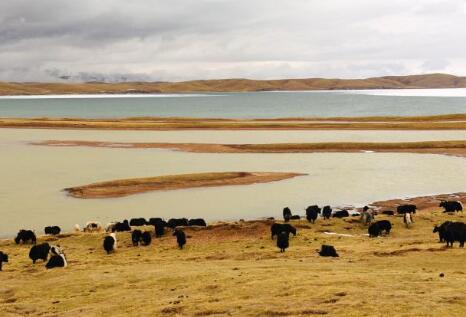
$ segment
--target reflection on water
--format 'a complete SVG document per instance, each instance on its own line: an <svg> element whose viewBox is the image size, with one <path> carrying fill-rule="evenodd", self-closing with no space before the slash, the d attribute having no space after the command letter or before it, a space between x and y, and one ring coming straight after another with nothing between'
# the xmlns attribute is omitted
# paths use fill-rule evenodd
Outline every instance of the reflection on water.
<svg viewBox="0 0 466 317"><path fill-rule="evenodd" d="M33 146L17 142L9 142L3 133L14 130L0 130L3 139L0 143L2 178L0 185L0 205L2 217L0 235L11 235L20 228L33 228L41 232L44 225L60 225L67 232L74 223L83 223L88 220L106 221L140 216L145 217L179 217L204 217L211 220L222 219L254 218L264 216L279 216L283 207L288 206L296 213L302 213L308 204L330 204L335 206L347 204L362 205L375 200L414 195L463 191L466 174L465 158L434 155L370 153L296 154L204 154L173 152L167 150L145 149L140 150ZM112 179L210 171L267 171L304 172L310 175L273 183L242 186L232 186L146 193L123 198L83 200L67 197L60 191L65 187ZM62 138L61 131L54 131L56 138ZM192 132L186 132L189 138L193 138ZM37 138L40 133L30 135Z"/></svg>

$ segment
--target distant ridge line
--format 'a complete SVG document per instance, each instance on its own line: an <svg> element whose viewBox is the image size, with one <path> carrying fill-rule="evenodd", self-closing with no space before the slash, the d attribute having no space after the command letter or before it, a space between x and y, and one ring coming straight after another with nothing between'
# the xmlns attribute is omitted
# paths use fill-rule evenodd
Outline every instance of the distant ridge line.
<svg viewBox="0 0 466 317"><path fill-rule="evenodd" d="M466 88L466 77L460 77L448 74L437 74L374 77L363 79L335 79L319 78L297 79L261 80L245 79L229 79L195 80L179 82L135 82L113 83L94 82L88 83L36 83L0 82L0 95L41 95L64 94L135 94L213 92L249 92L272 91L297 91L330 90L382 89L423 89L446 88Z"/></svg>

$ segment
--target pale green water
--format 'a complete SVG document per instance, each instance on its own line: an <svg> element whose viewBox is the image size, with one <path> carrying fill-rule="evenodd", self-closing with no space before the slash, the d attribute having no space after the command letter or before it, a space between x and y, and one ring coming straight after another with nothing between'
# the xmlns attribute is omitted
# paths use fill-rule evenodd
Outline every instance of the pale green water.
<svg viewBox="0 0 466 317"><path fill-rule="evenodd" d="M151 132L149 137L145 132L118 134L86 131L83 135L80 131L38 130L5 130L0 130L0 159L2 180L0 184L0 205L2 217L0 224L0 236L11 235L21 228L34 228L40 233L45 225L60 225L65 231L70 230L73 224L91 220L108 221L134 217L203 217L207 219L226 219L253 218L265 216L279 216L283 207L288 205L294 212L303 214L305 207L310 204L361 205L377 200L408 196L465 191L466 166L464 158L435 155L375 153L263 154L206 154L184 153L150 149L146 150L31 146L25 143L29 140L68 138L71 134L78 139L101 137L121 140L126 137L144 140L148 137L167 138L178 142L214 140L219 138L237 142L238 134L209 136L203 133L183 132ZM267 171L304 172L310 175L273 183L146 193L123 198L83 200L67 197L61 190L66 187L111 179L212 171ZM339 138L347 136L325 131L325 135L306 136L302 138ZM266 139L268 134L260 135L250 132L248 140ZM285 140L291 136L284 131L281 136L273 136Z"/></svg>

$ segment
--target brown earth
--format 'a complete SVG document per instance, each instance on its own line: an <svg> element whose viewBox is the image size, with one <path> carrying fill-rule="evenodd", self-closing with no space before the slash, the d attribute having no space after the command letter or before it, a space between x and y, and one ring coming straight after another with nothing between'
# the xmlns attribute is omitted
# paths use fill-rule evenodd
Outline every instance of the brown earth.
<svg viewBox="0 0 466 317"><path fill-rule="evenodd" d="M115 180L102 182L81 186L72 187L64 189L70 196L77 198L106 198L121 197L151 191L184 189L202 187L212 187L232 185L243 185L272 182L303 175L306 174L271 172L220 172L218 173L207 173L185 174L140 178Z"/></svg>

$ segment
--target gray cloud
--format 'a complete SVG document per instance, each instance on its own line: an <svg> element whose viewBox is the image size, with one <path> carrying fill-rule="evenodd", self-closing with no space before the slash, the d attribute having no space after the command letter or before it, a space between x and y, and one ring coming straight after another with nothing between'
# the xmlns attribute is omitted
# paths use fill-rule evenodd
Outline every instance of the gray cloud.
<svg viewBox="0 0 466 317"><path fill-rule="evenodd" d="M459 0L424 0L420 2L400 0L383 1L363 0L296 0L292 1L264 0L249 1L239 0L142 0L136 1L118 0L80 1L46 0L2 0L0 4L0 80L19 81L45 81L69 79L80 81L96 78L112 81L125 80L186 80L190 79L240 77L264 79L294 77L360 77L440 71L466 75L466 4Z"/></svg>

